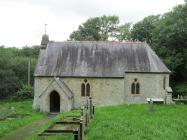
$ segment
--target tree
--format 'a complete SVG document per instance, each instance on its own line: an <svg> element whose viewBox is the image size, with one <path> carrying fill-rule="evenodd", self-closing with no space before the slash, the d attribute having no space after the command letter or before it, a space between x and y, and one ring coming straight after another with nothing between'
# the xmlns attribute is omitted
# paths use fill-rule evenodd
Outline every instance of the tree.
<svg viewBox="0 0 187 140"><path fill-rule="evenodd" d="M80 40L78 41L85 40L96 40L94 41L100 40L99 30L100 24L100 20L97 16L96 18L91 18L86 21L86 22L79 26L77 31L73 31L75 32L71 33L70 38L72 40Z"/></svg>
<svg viewBox="0 0 187 140"><path fill-rule="evenodd" d="M6 98L10 96L14 96L16 91L18 90L20 86L18 81L18 77L16 77L14 72L13 71L8 69L4 70L1 70L0 68L0 80L1 78L0 83L0 99L2 99Z"/></svg>
<svg viewBox="0 0 187 140"><path fill-rule="evenodd" d="M186 48L187 42L187 13L187 4L183 5L180 5L176 7L170 12L167 13L163 15L158 23L159 24L156 24L157 27L154 32L154 43L157 47L162 46L164 46L168 48L173 49L180 51L184 48Z"/></svg>
<svg viewBox="0 0 187 140"><path fill-rule="evenodd" d="M118 35L115 37L120 41L127 40L131 40L131 23L126 23L124 24L118 27L120 28L118 29L119 31Z"/></svg>
<svg viewBox="0 0 187 140"><path fill-rule="evenodd" d="M156 26L152 33L152 46L159 55L161 56L173 73L172 74L173 79L175 82L178 81L186 80L187 78L187 64L186 60L187 38L187 10L187 3L183 4L185 5L180 5L176 7L171 11L161 16L160 20L155 24Z"/></svg>
<svg viewBox="0 0 187 140"><path fill-rule="evenodd" d="M152 15L147 17L146 17L141 21L140 21L133 25L132 31L131 32L131 36L133 40L146 41L147 43L151 43L152 42L153 34L152 36L153 31L156 27L156 24L159 20L160 15L155 15L157 16Z"/></svg>
<svg viewBox="0 0 187 140"><path fill-rule="evenodd" d="M86 21L86 22L79 26L77 31L73 31L70 35L70 39L73 40L77 40L81 41L86 40L91 40L96 41L103 40L108 40L110 38L114 38L116 36L116 32L118 31L119 18L116 16L107 16L103 15L105 16L99 17L91 18Z"/></svg>
<svg viewBox="0 0 187 140"><path fill-rule="evenodd" d="M31 85L33 85L34 78L33 75L36 62L36 59L39 53L39 46L35 46L31 47L24 47L21 49L16 48L12 48L0 47L0 99L8 98L11 97L16 96L16 92L23 86L27 84L28 61L30 60L31 62Z"/></svg>
<svg viewBox="0 0 187 140"><path fill-rule="evenodd" d="M101 37L101 40L108 40L109 38L111 39L115 39L116 35L118 31L119 17L115 16L102 16L100 19L100 28L99 33Z"/></svg>
<svg viewBox="0 0 187 140"><path fill-rule="evenodd" d="M13 56L11 52L15 51L13 47L12 49L8 48L7 49L3 47L1 48L0 49L0 99L6 98L7 97L11 95L14 95L16 90L18 89L20 85L19 86L18 78L15 74L13 70L11 69L10 64L9 66L12 56Z"/></svg>

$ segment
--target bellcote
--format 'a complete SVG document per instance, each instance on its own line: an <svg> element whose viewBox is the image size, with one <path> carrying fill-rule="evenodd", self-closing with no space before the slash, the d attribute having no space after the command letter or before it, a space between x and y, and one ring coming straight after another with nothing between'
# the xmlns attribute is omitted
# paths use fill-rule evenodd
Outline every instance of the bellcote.
<svg viewBox="0 0 187 140"><path fill-rule="evenodd" d="M42 37L41 44L41 48L44 48L44 50L49 42L49 36L46 34L45 33Z"/></svg>

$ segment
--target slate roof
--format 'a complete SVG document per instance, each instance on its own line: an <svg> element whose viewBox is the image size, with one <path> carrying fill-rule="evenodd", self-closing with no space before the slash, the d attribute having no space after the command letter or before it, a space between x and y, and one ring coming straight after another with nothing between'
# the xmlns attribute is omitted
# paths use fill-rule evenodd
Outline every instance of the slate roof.
<svg viewBox="0 0 187 140"><path fill-rule="evenodd" d="M35 71L34 76L49 76L72 77L123 77L125 72L136 72L157 73L170 73L169 69L163 63L152 49L146 43L142 42L112 42L106 41L108 42L84 41L67 41L65 42L49 42L46 49L41 49L37 65Z"/></svg>

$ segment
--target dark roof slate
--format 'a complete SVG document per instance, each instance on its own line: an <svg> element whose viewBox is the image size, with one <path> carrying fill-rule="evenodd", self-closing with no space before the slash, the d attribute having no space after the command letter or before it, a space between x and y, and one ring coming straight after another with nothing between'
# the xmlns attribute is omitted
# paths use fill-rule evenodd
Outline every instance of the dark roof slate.
<svg viewBox="0 0 187 140"><path fill-rule="evenodd" d="M67 41L65 42L49 42L46 49L41 49L37 65L35 71L35 76L51 76L74 77L123 77L125 72L137 72L160 73L170 73L169 69L163 63L156 54L146 43L142 42L113 42L79 41Z"/></svg>

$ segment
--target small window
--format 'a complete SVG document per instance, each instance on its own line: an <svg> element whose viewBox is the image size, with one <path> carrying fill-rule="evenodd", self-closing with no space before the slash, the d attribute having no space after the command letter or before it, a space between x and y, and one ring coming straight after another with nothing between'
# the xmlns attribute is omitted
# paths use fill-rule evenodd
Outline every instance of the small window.
<svg viewBox="0 0 187 140"><path fill-rule="evenodd" d="M90 96L90 85L87 81L87 79L85 79L83 83L81 85L81 96L85 97L86 96Z"/></svg>
<svg viewBox="0 0 187 140"><path fill-rule="evenodd" d="M90 96L90 84L88 82L86 85L86 96Z"/></svg>
<svg viewBox="0 0 187 140"><path fill-rule="evenodd" d="M166 89L166 76L164 76L163 81L163 89Z"/></svg>
<svg viewBox="0 0 187 140"><path fill-rule="evenodd" d="M85 84L83 82L81 85L81 96L85 96Z"/></svg>
<svg viewBox="0 0 187 140"><path fill-rule="evenodd" d="M131 88L131 93L134 94L135 94L135 83L132 83Z"/></svg>
<svg viewBox="0 0 187 140"><path fill-rule="evenodd" d="M136 94L139 94L140 92L140 84L138 83L136 83Z"/></svg>
<svg viewBox="0 0 187 140"><path fill-rule="evenodd" d="M137 79L138 78L135 78L133 83L131 85L131 94L140 94L140 85Z"/></svg>

